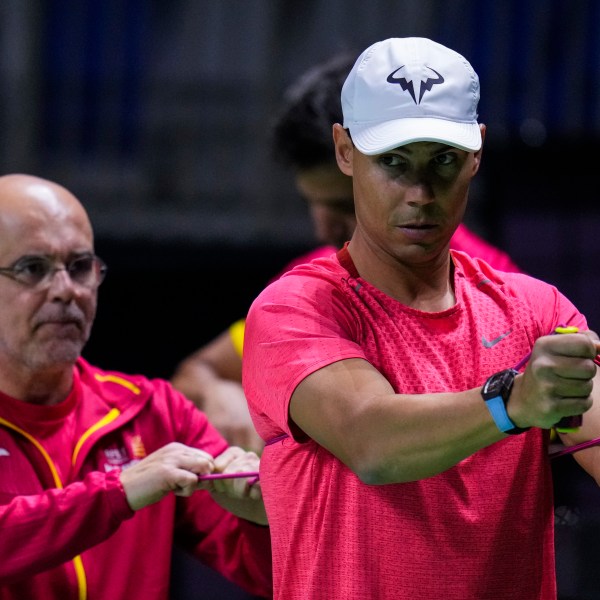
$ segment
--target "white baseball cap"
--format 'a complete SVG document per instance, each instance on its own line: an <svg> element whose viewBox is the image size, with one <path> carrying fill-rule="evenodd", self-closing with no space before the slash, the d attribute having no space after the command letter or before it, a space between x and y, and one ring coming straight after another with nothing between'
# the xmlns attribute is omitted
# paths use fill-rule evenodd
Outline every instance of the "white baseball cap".
<svg viewBox="0 0 600 600"><path fill-rule="evenodd" d="M478 151L482 143L477 110L480 93L479 78L468 61L457 52L426 38L410 37L387 39L373 44L358 57L342 88L341 99L344 119L343 126L349 130L354 144L364 155L375 155L416 141L429 141L438 142L469 151Z"/></svg>

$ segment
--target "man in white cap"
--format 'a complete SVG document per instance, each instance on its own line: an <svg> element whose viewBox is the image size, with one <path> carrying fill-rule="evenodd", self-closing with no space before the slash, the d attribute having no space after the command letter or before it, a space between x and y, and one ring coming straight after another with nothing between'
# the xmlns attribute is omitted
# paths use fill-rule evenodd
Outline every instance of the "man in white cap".
<svg viewBox="0 0 600 600"><path fill-rule="evenodd" d="M525 275L496 271L483 261L449 249L449 241L465 212L470 183L480 166L485 127L477 121L479 78L465 58L444 46L423 38L393 38L373 44L359 56L342 89L344 123L332 127L339 169L353 178L357 225L350 242L335 255L297 268L269 286L254 302L247 319L242 380L255 426L266 443L261 463L261 481L272 534L275 599L339 598L346 600L546 600L555 599L552 484L548 452L549 430L565 417L586 413L579 427L573 422L561 439L574 450L600 433L600 383L596 365L600 344L581 313L555 288ZM580 464L600 482L600 449L593 447L575 455Z"/></svg>

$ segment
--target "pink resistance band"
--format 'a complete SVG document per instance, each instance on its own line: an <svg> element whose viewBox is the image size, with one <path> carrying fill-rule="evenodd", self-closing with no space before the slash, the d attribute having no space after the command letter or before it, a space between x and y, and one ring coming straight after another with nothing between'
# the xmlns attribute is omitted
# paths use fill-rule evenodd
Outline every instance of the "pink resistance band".
<svg viewBox="0 0 600 600"><path fill-rule="evenodd" d="M222 479L243 478L249 478L248 484L252 485L259 480L259 471L252 471L250 472L241 472L226 474L222 473L202 475L197 476L199 481L212 480Z"/></svg>

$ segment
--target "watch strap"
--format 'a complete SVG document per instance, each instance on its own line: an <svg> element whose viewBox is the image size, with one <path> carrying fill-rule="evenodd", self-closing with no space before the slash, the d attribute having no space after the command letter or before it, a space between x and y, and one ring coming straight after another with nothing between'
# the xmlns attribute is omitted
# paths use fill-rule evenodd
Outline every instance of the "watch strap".
<svg viewBox="0 0 600 600"><path fill-rule="evenodd" d="M507 434L514 435L522 433L529 430L529 428L518 428L510 418L507 412L507 405L513 385L514 377L519 373L511 368L493 375L487 380L482 389L482 396L489 411L495 423L499 430Z"/></svg>
<svg viewBox="0 0 600 600"><path fill-rule="evenodd" d="M510 418L507 412L505 403L502 397L499 395L485 401L485 403L496 425L500 431L510 434L513 433L520 433L519 429Z"/></svg>

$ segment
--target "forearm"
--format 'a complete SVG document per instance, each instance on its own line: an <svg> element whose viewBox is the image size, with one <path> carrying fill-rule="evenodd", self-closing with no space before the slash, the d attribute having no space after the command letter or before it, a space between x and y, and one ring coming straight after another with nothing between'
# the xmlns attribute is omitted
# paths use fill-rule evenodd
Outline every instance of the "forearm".
<svg viewBox="0 0 600 600"><path fill-rule="evenodd" d="M570 446L600 438L600 370L599 368L594 381L594 386L592 394L593 400L592 408L583 415L581 428L571 433L561 435L561 440L566 446ZM600 485L600 446L595 446L584 450L576 452L573 456L583 469L592 476L598 485Z"/></svg>
<svg viewBox="0 0 600 600"><path fill-rule="evenodd" d="M263 501L249 498L233 498L221 493L211 492L213 499L224 509L239 517L259 525L268 525L268 521Z"/></svg>
<svg viewBox="0 0 600 600"><path fill-rule="evenodd" d="M248 409L247 402L241 384L236 378L228 379L218 372L209 364L198 358L190 358L181 365L174 376L172 384L193 401L196 406L202 410L213 424L231 444L240 446L260 453L263 446L262 440L255 431Z"/></svg>
<svg viewBox="0 0 600 600"><path fill-rule="evenodd" d="M377 484L406 482L432 476L453 466L478 450L505 437L496 425L481 396L480 388L454 393L396 394L388 381L368 363L358 358L334 363L311 374L297 386L290 403L290 415L294 423L310 437L334 454L366 483Z"/></svg>
<svg viewBox="0 0 600 600"><path fill-rule="evenodd" d="M347 416L347 422L337 428L339 432L355 430L356 434L339 440L338 455L365 483L382 484L413 481L433 476L450 468L475 452L506 437L495 424L477 389L454 394L388 395L365 402L364 410Z"/></svg>
<svg viewBox="0 0 600 600"><path fill-rule="evenodd" d="M68 561L85 550L108 538L118 528L122 521L134 515L127 503L116 472L105 474L96 472L87 476L84 481L72 484L63 489L52 489L41 494L17 496L9 503L0 507L0 582L6 583L30 576Z"/></svg>
<svg viewBox="0 0 600 600"><path fill-rule="evenodd" d="M214 369L207 363L195 355L193 355L181 362L171 379L173 386L181 392L199 408L205 410L206 399L211 386L219 379Z"/></svg>
<svg viewBox="0 0 600 600"><path fill-rule="evenodd" d="M241 384L241 356L237 352L229 331L227 329L210 342L183 360L178 367L171 380L174 386L182 392L200 408L204 411L206 399L210 394L210 388L221 380L233 382Z"/></svg>
<svg viewBox="0 0 600 600"><path fill-rule="evenodd" d="M290 402L290 417L307 435L329 450L366 482L375 484L411 481L434 475L451 467L478 450L506 437L495 423L481 395L481 387L454 393L397 394L384 376L363 359L350 359L336 362L311 374L296 387ZM564 416L582 414L592 406L592 377L597 373L592 358L597 354L596 343L585 336L573 334L542 337L537 340L525 371L515 378L506 406L507 413L516 427L550 429ZM600 431L600 416L597 425L588 422L589 431Z"/></svg>

